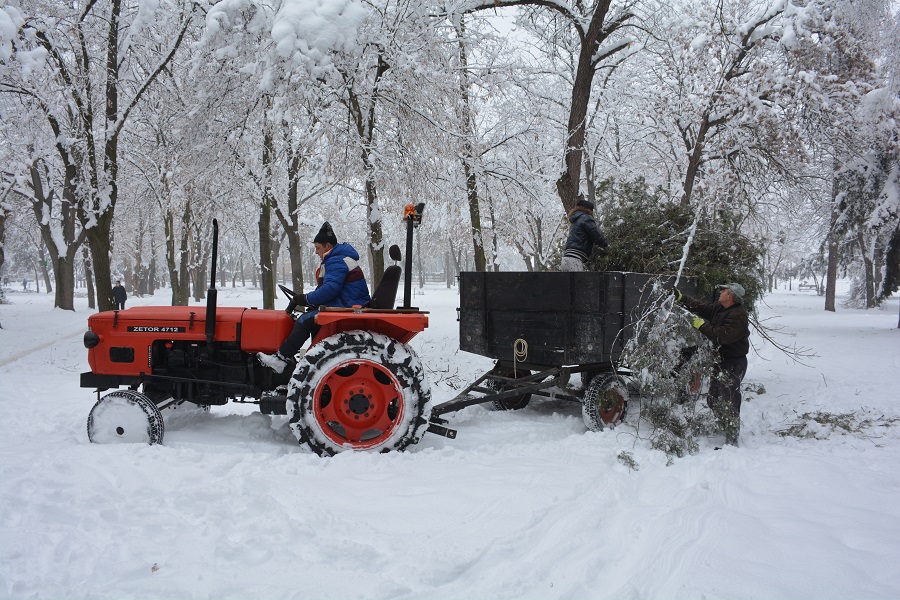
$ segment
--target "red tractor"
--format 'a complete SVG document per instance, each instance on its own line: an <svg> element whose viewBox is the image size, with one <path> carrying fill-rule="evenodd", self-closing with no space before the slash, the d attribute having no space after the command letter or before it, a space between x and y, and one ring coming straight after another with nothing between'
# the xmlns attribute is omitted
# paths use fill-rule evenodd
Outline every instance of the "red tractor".
<svg viewBox="0 0 900 600"><path fill-rule="evenodd" d="M455 432L441 426L443 419L431 424L431 393L422 364L407 343L428 326L428 313L410 306L412 238L414 227L420 222L424 204L407 207L405 300L403 307L393 308L402 269L396 264L387 268L368 305L350 308L321 308L315 320L321 326L308 351L281 375L259 364L256 352L274 353L292 329L296 293L279 285L290 301L286 311L217 306L215 282L218 228L214 221L211 283L205 313L189 306L137 307L91 315L84 339L91 371L81 374L81 387L95 388L99 397L87 420L88 437L94 443L141 442L156 444L163 442L164 422L160 410L187 402L204 407L235 402L257 403L262 413L290 415L290 426L298 440L320 455L332 455L347 450L398 451L418 442L426 430L454 438ZM398 246L391 246L390 255L396 262L401 259Z"/></svg>

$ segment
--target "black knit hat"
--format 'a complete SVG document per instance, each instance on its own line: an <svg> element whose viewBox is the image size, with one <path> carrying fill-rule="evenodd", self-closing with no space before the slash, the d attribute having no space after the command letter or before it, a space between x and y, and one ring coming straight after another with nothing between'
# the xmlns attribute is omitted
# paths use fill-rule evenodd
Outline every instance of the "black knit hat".
<svg viewBox="0 0 900 600"><path fill-rule="evenodd" d="M582 198L578 198L580 199L576 203L576 207L581 207L593 211L595 207L594 203L593 203Z"/></svg>
<svg viewBox="0 0 900 600"><path fill-rule="evenodd" d="M312 241L315 243L337 245L337 238L330 224L326 221L322 226Z"/></svg>

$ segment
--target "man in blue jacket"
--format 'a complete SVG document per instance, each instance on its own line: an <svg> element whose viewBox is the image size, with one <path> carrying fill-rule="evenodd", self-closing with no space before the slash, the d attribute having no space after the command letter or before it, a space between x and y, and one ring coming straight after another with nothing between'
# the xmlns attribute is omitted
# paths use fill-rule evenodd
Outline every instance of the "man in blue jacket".
<svg viewBox="0 0 900 600"><path fill-rule="evenodd" d="M359 265L359 254L350 244L337 242L336 236L330 224L325 222L314 239L315 252L321 261L316 273L317 286L315 290L297 297L298 305L308 306L349 307L366 304L371 299L363 272ZM307 340L318 332L319 327L315 322L318 309L303 313L297 320L290 335L285 340L275 354L257 353L258 359L265 366L281 373Z"/></svg>
<svg viewBox="0 0 900 600"><path fill-rule="evenodd" d="M591 255L594 245L604 248L608 247L607 240L599 228L594 218L594 204L580 197L575 207L569 214L570 227L563 256L561 260L561 272L579 272L585 270L585 264Z"/></svg>

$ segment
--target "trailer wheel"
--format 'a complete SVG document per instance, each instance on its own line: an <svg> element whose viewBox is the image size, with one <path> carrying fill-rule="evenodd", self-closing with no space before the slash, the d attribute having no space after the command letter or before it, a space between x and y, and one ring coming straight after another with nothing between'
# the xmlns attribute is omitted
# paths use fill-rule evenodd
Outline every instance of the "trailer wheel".
<svg viewBox="0 0 900 600"><path fill-rule="evenodd" d="M686 382L684 391L678 401L682 404L689 401L694 401L708 393L709 385L709 378L699 370L692 373L688 381Z"/></svg>
<svg viewBox="0 0 900 600"><path fill-rule="evenodd" d="M531 393L515 396L500 400L494 400L485 404L488 410L496 411L519 410L524 408L529 404L531 397ZM509 378L518 378L525 377L531 374L530 370L518 369L514 370L503 367L496 366L490 373ZM497 391L502 391L505 389L502 383L488 378L485 382L485 387Z"/></svg>
<svg viewBox="0 0 900 600"><path fill-rule="evenodd" d="M287 405L291 428L300 443L306 444L319 455L330 456L348 450L359 450L385 452L404 449L418 442L427 429L431 411L430 389L421 363L411 348L385 335L362 331L351 331L334 335L321 341L310 349L299 362L289 385Z"/></svg>
<svg viewBox="0 0 900 600"><path fill-rule="evenodd" d="M625 382L616 373L603 373L591 379L586 390L582 406L582 414L585 425L591 431L601 431L607 426L613 426L624 418L626 412L629 395Z"/></svg>
<svg viewBox="0 0 900 600"><path fill-rule="evenodd" d="M131 390L116 390L100 398L91 410L87 422L88 439L93 443L134 443L161 444L164 436L164 420L157 406L144 394Z"/></svg>

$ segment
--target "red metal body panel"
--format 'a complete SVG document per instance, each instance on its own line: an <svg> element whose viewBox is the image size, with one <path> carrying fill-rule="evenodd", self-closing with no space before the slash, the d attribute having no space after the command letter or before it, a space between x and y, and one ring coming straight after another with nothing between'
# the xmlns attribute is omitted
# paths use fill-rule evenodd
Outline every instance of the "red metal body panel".
<svg viewBox="0 0 900 600"><path fill-rule="evenodd" d="M316 317L316 322L322 327L311 343L315 344L329 336L346 331L355 330L365 330L384 334L405 344L428 326L428 318L426 312L405 312L385 310L361 309L359 313L352 309L339 309L335 310L321 310Z"/></svg>
<svg viewBox="0 0 900 600"><path fill-rule="evenodd" d="M153 342L159 340L183 340L206 342L206 307L173 307L152 307L136 307L121 311L108 311L95 314L88 318L89 329L100 337L100 344L89 350L88 359L92 373L127 376L134 376L150 372L150 348ZM240 307L217 307L214 338L215 342L237 342L240 337L241 349L246 352L274 352L290 332L294 322L284 311L247 309ZM127 362L111 360L111 348L134 348L134 360Z"/></svg>
<svg viewBox="0 0 900 600"><path fill-rule="evenodd" d="M243 314L241 329L241 350L250 353L259 352L272 353L276 351L291 332L295 321L282 310L268 310L248 309Z"/></svg>
<svg viewBox="0 0 900 600"><path fill-rule="evenodd" d="M89 350L88 359L92 373L128 376L137 376L144 372L150 372L150 348L153 342L159 339L205 341L205 307L164 306L160 307L137 307L119 311L106 311L92 315L88 320L89 329L100 337L100 344ZM215 336L216 341L237 341L238 327L244 308L222 307L217 310ZM111 348L134 348L134 360L130 362L112 361Z"/></svg>

